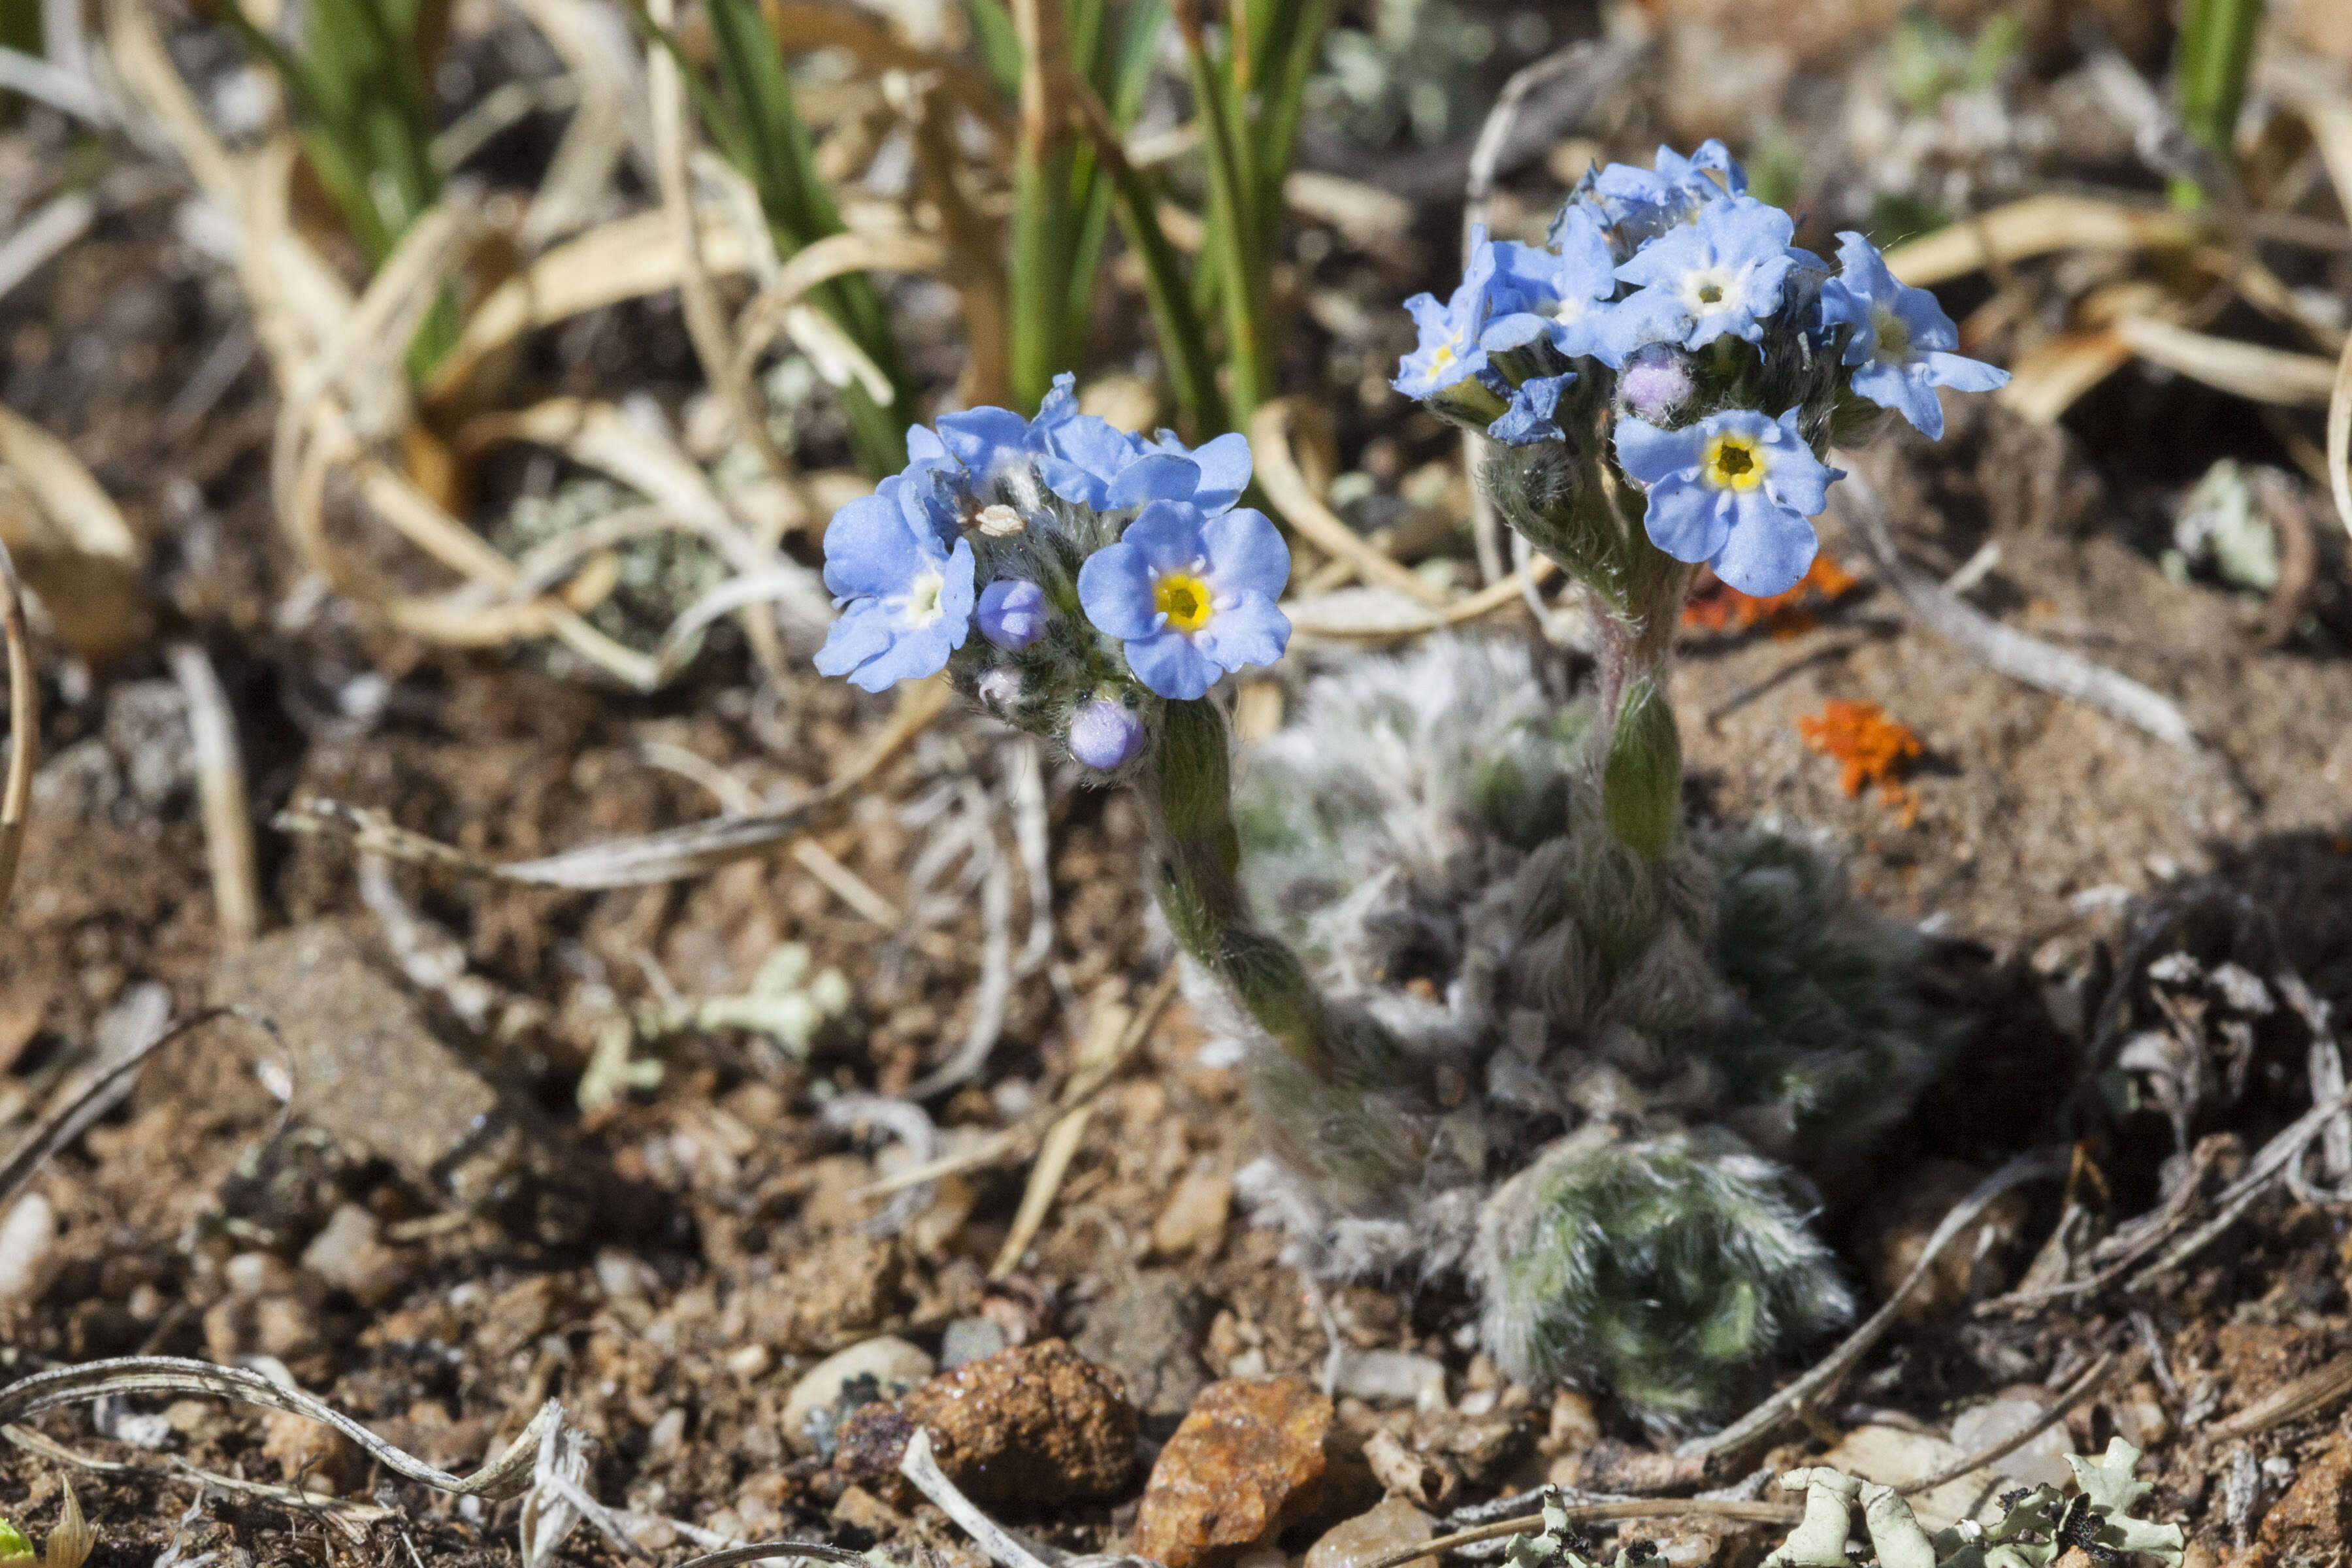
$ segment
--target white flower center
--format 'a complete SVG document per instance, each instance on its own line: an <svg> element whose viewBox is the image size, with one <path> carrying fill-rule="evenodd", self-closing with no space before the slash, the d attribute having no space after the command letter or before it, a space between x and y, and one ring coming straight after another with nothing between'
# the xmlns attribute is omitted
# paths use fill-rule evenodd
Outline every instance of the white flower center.
<svg viewBox="0 0 2352 1568"><path fill-rule="evenodd" d="M1739 275L1732 268L1721 265L1693 269L1683 278L1681 287L1683 301L1694 315L1703 316L1738 308L1743 293Z"/></svg>
<svg viewBox="0 0 2352 1568"><path fill-rule="evenodd" d="M943 613L941 600L944 585L944 576L936 570L929 570L913 578L905 593L896 597L893 602L904 624L910 628L925 627L938 620Z"/></svg>
<svg viewBox="0 0 2352 1568"><path fill-rule="evenodd" d="M1572 297L1557 301L1550 313L1553 320L1563 325L1575 323L1588 314L1593 301L1584 297Z"/></svg>
<svg viewBox="0 0 2352 1568"><path fill-rule="evenodd" d="M1898 364L1906 363L1911 356L1910 331L1906 324L1889 309L1873 308L1872 322L1875 337L1874 358L1881 362Z"/></svg>

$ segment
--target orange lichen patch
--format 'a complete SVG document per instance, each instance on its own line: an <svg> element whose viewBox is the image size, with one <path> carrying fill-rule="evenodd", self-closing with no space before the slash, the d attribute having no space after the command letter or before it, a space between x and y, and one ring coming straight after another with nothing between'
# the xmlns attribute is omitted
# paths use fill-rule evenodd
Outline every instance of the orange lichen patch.
<svg viewBox="0 0 2352 1568"><path fill-rule="evenodd" d="M1831 698L1818 714L1800 717L1796 726L1810 749L1836 760L1841 765L1841 787L1849 797L1857 795L1866 784L1875 785L1881 804L1898 811L1903 826L1909 827L1916 818L1917 797L1899 777L1908 763L1922 753L1921 742L1907 727L1887 717L1876 704Z"/></svg>
<svg viewBox="0 0 2352 1568"><path fill-rule="evenodd" d="M1816 623L1804 606L1809 600L1824 604L1833 602L1855 586L1856 579L1843 571L1834 559L1825 553L1817 555L1803 578L1782 594L1757 598L1738 592L1705 569L1680 617L1685 626L1717 632L1742 632L1765 624L1775 640L1784 640L1811 630Z"/></svg>

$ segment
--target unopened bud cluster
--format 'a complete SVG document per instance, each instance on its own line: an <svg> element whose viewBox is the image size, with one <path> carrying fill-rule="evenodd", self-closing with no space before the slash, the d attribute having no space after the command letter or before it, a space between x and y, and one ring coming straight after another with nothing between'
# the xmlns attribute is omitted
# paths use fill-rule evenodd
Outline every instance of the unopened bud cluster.
<svg viewBox="0 0 2352 1568"><path fill-rule="evenodd" d="M1169 433L1146 439L1077 411L1070 375L1062 375L1034 420L994 406L956 413L910 433L908 466L836 515L825 533L825 581L843 610L817 658L817 668L872 690L947 668L961 690L1003 720L1053 742L1087 767L1116 773L1142 756L1166 701L1201 699L1222 674L1279 658L1290 627L1276 605L1290 563L1281 534L1263 513L1236 505L1252 472L1246 439L1232 434L1191 449Z"/></svg>

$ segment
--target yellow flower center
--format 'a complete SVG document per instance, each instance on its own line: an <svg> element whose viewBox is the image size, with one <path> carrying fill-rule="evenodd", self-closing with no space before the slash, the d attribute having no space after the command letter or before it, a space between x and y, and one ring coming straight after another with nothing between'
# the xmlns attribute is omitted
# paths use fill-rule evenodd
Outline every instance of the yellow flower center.
<svg viewBox="0 0 2352 1568"><path fill-rule="evenodd" d="M1430 368L1433 373L1444 368L1456 358L1455 345L1460 341L1456 338L1440 343L1433 351L1430 362Z"/></svg>
<svg viewBox="0 0 2352 1568"><path fill-rule="evenodd" d="M1159 578L1155 586L1155 608L1167 618L1167 626L1190 636L1198 632L1210 621L1213 607L1211 589L1201 578L1182 574L1171 574Z"/></svg>
<svg viewBox="0 0 2352 1568"><path fill-rule="evenodd" d="M1718 489L1744 491L1755 489L1764 478L1764 464L1755 441L1751 437L1727 434L1711 438L1704 453L1703 472L1706 482Z"/></svg>

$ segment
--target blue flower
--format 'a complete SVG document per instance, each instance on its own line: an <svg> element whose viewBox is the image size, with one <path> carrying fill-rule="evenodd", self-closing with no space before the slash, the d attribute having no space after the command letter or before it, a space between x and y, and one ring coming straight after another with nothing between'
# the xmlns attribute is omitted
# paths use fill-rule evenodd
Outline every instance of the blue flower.
<svg viewBox="0 0 2352 1568"><path fill-rule="evenodd" d="M1137 716L1116 700L1098 698L1081 705L1073 716L1066 742L1074 758L1087 766L1101 770L1117 769L1138 752L1144 738L1144 727Z"/></svg>
<svg viewBox="0 0 2352 1568"><path fill-rule="evenodd" d="M1541 337L1570 359L1594 353L1597 329L1617 288L1616 267L1606 238L1588 212L1570 206L1554 226L1549 248L1505 241L1495 243L1494 320L1482 332L1479 344L1491 354L1519 348Z"/></svg>
<svg viewBox="0 0 2352 1568"><path fill-rule="evenodd" d="M983 501L1001 498L1000 483L1009 472L1032 471L1059 500L1099 511L1140 505L1151 500L1188 500L1212 514L1230 507L1247 485L1252 467L1245 437L1228 434L1194 451L1167 433L1153 442L1078 411L1072 374L1057 374L1034 421L1003 408L985 406L940 416L936 433L919 427L908 434L911 456L961 464L974 491Z"/></svg>
<svg viewBox="0 0 2352 1568"><path fill-rule="evenodd" d="M1487 435L1493 439L1511 446L1565 439L1565 435L1554 417L1560 395L1567 385L1577 379L1572 372L1551 376L1530 378L1515 388L1508 410L1487 426Z"/></svg>
<svg viewBox="0 0 2352 1568"><path fill-rule="evenodd" d="M1045 593L1037 584L1021 579L1004 579L991 583L979 593L976 623L983 637L995 647L1015 652L1032 645L1043 636L1051 615Z"/></svg>
<svg viewBox="0 0 2352 1568"><path fill-rule="evenodd" d="M1942 386L1974 392L1995 390L2011 380L2008 372L1951 352L1958 347L1957 328L1928 291L1905 286L1893 277L1877 249L1860 233L1840 233L1841 274L1822 284L1822 305L1825 326L1851 325L1843 363L1856 367L1850 381L1854 391L1883 407L1895 409L1929 438L1940 438L1944 426L1943 410L1932 388Z"/></svg>
<svg viewBox="0 0 2352 1568"><path fill-rule="evenodd" d="M1097 629L1123 641L1129 667L1146 688L1166 699L1191 700L1202 697L1223 672L1275 662L1286 644L1290 625L1274 603L1289 576L1289 553L1278 531L1262 513L1243 508L1212 518L1190 502L1160 500L1148 504L1118 542L1090 555L1080 569L1077 586L1084 611Z"/></svg>
<svg viewBox="0 0 2352 1568"><path fill-rule="evenodd" d="M1640 290L1607 312L1598 330L1597 355L1614 367L1643 343L1667 342L1695 350L1728 333L1760 343L1764 321L1780 307L1785 279L1800 257L1789 247L1794 226L1789 214L1746 196L1727 196L1700 209L1693 222L1669 230L1617 268L1617 278L1638 286Z"/></svg>
<svg viewBox="0 0 2352 1568"><path fill-rule="evenodd" d="M1620 464L1627 474L1648 489L1645 527L1653 543L1679 561L1709 563L1721 579L1740 592L1760 597L1787 591L1804 576L1819 544L1810 520L1825 507L1827 485L1843 475L1817 459L1797 432L1798 410L1792 407L1777 420L1746 408L1725 410L1681 429L1667 431L1635 417L1620 418L1615 439Z"/></svg>
<svg viewBox="0 0 2352 1568"><path fill-rule="evenodd" d="M1496 265L1496 249L1480 227L1474 230L1472 256L1460 285L1444 304L1426 292L1409 298L1404 306L1413 318L1420 337L1415 350L1403 358L1391 385L1409 397L1420 400L1486 369L1486 356L1479 339L1490 315Z"/></svg>
<svg viewBox="0 0 2352 1568"><path fill-rule="evenodd" d="M1614 163L1590 174L1585 188L1592 203L1601 209L1608 226L1623 229L1631 241L1640 243L1686 219L1698 209L1729 195L1744 197L1748 186L1744 172L1718 139L1708 139L1687 159L1665 145L1659 146L1654 171ZM1723 176L1720 185L1709 176L1709 170Z"/></svg>
<svg viewBox="0 0 2352 1568"><path fill-rule="evenodd" d="M918 460L900 474L884 479L874 495L854 500L837 511L825 532L824 581L844 610L814 659L821 674L845 677L865 689L877 692L901 679L929 676L945 667L950 652L964 643L974 602L974 556L970 543L956 536L953 513L942 492L943 466L935 460Z"/></svg>

